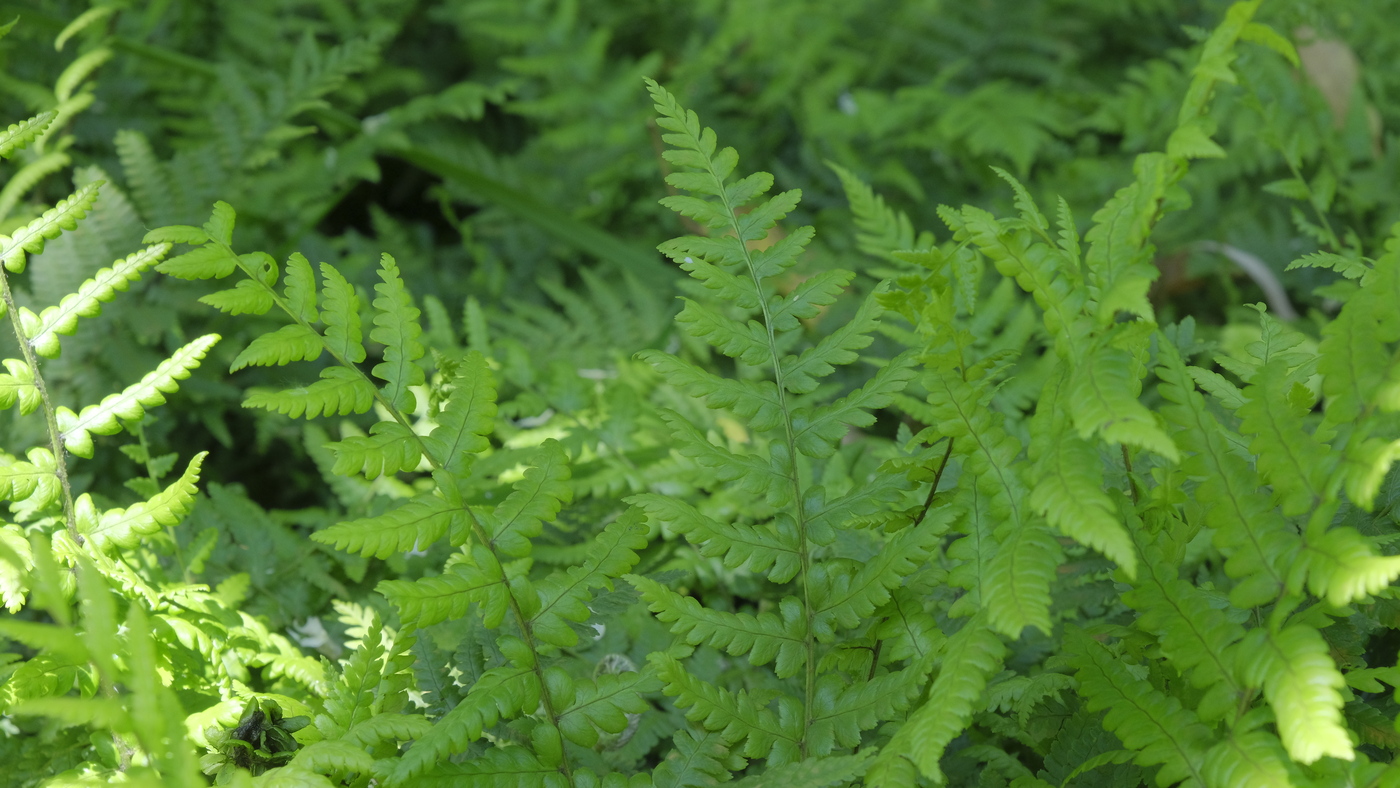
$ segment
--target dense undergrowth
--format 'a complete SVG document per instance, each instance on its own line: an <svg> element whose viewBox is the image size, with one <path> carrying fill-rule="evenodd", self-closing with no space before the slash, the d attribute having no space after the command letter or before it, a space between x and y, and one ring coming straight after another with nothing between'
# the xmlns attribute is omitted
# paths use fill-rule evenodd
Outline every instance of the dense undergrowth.
<svg viewBox="0 0 1400 788"><path fill-rule="evenodd" d="M1318 786L1399 784L1396 456L1400 456L1400 201L1393 187L1396 151L1388 3L1007 2L940 4L542 2L170 3L20 4L0 43L0 104L14 121L0 136L0 292L4 306L0 493L9 503L0 548L0 785L621 786Z"/></svg>

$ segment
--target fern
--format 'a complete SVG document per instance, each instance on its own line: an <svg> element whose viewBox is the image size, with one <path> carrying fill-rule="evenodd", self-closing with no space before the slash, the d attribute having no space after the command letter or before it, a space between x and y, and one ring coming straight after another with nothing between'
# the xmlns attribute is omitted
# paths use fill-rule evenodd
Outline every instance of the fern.
<svg viewBox="0 0 1400 788"><path fill-rule="evenodd" d="M776 767L860 744L862 733L907 707L924 670L912 665L883 676L817 677L822 644L834 641L838 630L857 627L928 554L934 535L916 529L890 538L888 560L857 567L839 560L815 561L857 517L871 514L899 499L904 484L896 476L870 490L833 495L803 478L802 464L830 456L849 429L874 423L868 411L888 404L913 376L908 355L889 362L868 384L836 402L797 405L794 397L815 393L822 379L857 360L879 322L881 285L850 319L799 353L786 352L807 319L832 302L852 275L839 271L817 274L784 296L773 293L772 279L792 266L813 232L802 227L760 252L749 248L798 205L799 193L785 192L763 200L774 180L764 172L732 179L739 158L654 81L648 84L669 149L664 155L678 170L666 180L684 193L662 199L662 203L715 234L684 237L661 245L662 251L743 317L739 318L689 299L676 320L682 331L765 373L765 381L727 381L668 353L648 352L643 357L678 387L700 396L709 408L730 408L761 440L759 452L741 455L714 444L680 414L665 415L679 438L680 452L707 470L717 491L729 481L740 495L760 496L778 511L770 523L741 524L716 521L685 504L646 494L630 500L666 527L685 536L702 552L795 586L773 614L717 612L644 576L630 578L659 618L690 643L713 645L759 666L773 662L777 678L792 678L797 693L776 689L772 697L733 691L688 674L684 665L672 657L653 656L656 671L692 721L721 734L722 741Z"/></svg>

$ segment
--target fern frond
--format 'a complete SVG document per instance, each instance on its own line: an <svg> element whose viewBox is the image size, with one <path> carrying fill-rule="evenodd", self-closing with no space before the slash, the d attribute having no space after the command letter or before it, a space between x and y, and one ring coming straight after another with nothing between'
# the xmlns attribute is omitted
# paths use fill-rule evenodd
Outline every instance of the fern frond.
<svg viewBox="0 0 1400 788"><path fill-rule="evenodd" d="M1039 478L1031 492L1029 503L1033 510L1042 515L1051 526L1082 544L1094 548L1119 565L1130 578L1135 577L1137 558L1130 538L1116 517L1112 503L1103 491L1102 471L1098 452L1095 446L1073 434L1062 432L1048 438L1046 451L1037 459L1036 474Z"/></svg>
<svg viewBox="0 0 1400 788"><path fill-rule="evenodd" d="M885 407L917 375L913 368L917 357L911 350L891 360L867 383L839 400L811 411L799 408L792 413L792 425L795 432L794 441L799 451L810 457L821 458L830 456L851 427L862 428L870 426L876 420L870 411Z"/></svg>
<svg viewBox="0 0 1400 788"><path fill-rule="evenodd" d="M10 158L14 152L23 148L30 142L45 131L58 115L52 111L45 111L27 119L10 125L6 130L0 133L0 158Z"/></svg>
<svg viewBox="0 0 1400 788"><path fill-rule="evenodd" d="M378 296L372 301L376 312L373 320L375 327L370 334L371 339L385 345L384 360L373 368L373 374L386 382L383 393L390 406L404 412L413 412L416 408L415 399L409 387L422 384L425 378L423 370L415 362L424 355L424 348L418 340L423 331L418 321L421 312L414 304L401 278L394 258L387 254L382 254L379 274L383 282L374 286Z"/></svg>
<svg viewBox="0 0 1400 788"><path fill-rule="evenodd" d="M488 670L478 678L462 702L440 718L426 734L417 739L395 765L389 781L389 785L402 785L411 779L416 786L421 775L435 764L445 760L449 754L463 751L474 741L480 738L484 730L497 724L502 715L513 715L522 708L535 709L539 703L541 688L533 669L508 666Z"/></svg>
<svg viewBox="0 0 1400 788"><path fill-rule="evenodd" d="M199 302L213 307L227 314L236 316L244 314L259 315L266 314L274 305L273 295L262 282L244 279L238 282L233 287L200 297ZM245 265L251 262L261 262L242 259ZM241 257L248 258L249 254Z"/></svg>
<svg viewBox="0 0 1400 788"><path fill-rule="evenodd" d="M738 481L740 489L753 494L766 493L769 506L782 506L792 499L787 477L769 461L755 455L740 455L712 443L703 434L680 415L664 410L660 414L672 431L679 453L692 459L720 481Z"/></svg>
<svg viewBox="0 0 1400 788"><path fill-rule="evenodd" d="M748 571L767 574L771 582L782 583L791 580L798 572L799 562L794 533L785 534L768 527L738 525L722 523L704 515L689 504L676 498L650 493L644 493L627 499L627 502L644 510L651 519L673 532L683 535L707 557L722 557L727 568L747 567Z"/></svg>
<svg viewBox="0 0 1400 788"><path fill-rule="evenodd" d="M1217 719L1234 709L1240 689L1229 656L1230 650L1244 635L1243 627L1231 621L1222 610L1213 606L1204 593L1193 585L1177 577L1176 571L1164 564L1154 554L1144 559L1145 571L1140 574L1134 588L1123 596L1123 601L1140 612L1136 626L1158 636L1163 652L1176 668L1195 687L1209 691L1207 697L1198 704L1198 712L1207 720Z"/></svg>
<svg viewBox="0 0 1400 788"><path fill-rule="evenodd" d="M572 647L578 643L578 635L567 622L584 623L593 614L588 605L591 590L599 588L613 589L612 580L623 576L640 561L637 552L646 546L648 530L640 514L634 510L629 510L610 523L594 538L582 563L565 571L552 574L537 585L538 608L528 620L529 627L542 642L561 647Z"/></svg>
<svg viewBox="0 0 1400 788"><path fill-rule="evenodd" d="M463 618L472 602L480 602L489 607L488 622L499 624L500 618L504 616L507 603L502 585L504 578L496 564L495 571L483 571L473 564L458 561L440 576L422 578L414 581L396 580L381 581L375 588L398 609L401 619L414 621L424 627L447 620Z"/></svg>
<svg viewBox="0 0 1400 788"><path fill-rule="evenodd" d="M1154 320L1154 312L1147 298L1148 290L1160 273L1152 261L1153 247L1149 241L1151 231L1160 215L1162 202L1168 190L1185 172L1185 163L1161 153L1139 154L1134 164L1135 182L1118 190L1092 217L1093 225L1084 237L1088 245L1085 262L1094 291L1094 299L1099 325L1110 325L1118 311L1125 311L1148 321Z"/></svg>
<svg viewBox="0 0 1400 788"><path fill-rule="evenodd" d="M678 707L687 708L686 717L710 730L720 732L723 740L730 745L744 741L744 756L751 758L766 757L771 768L797 762L799 753L801 713L785 707L781 718L767 707L756 695L742 690L733 693L700 680L688 674L676 659L662 652L655 652L648 657L658 676L665 684L663 691L674 698Z"/></svg>
<svg viewBox="0 0 1400 788"><path fill-rule="evenodd" d="M44 447L32 447L26 454L29 462L15 461L0 463L0 499L19 502L32 500L33 509L45 508L58 500L61 490L56 473L57 462L50 450Z"/></svg>
<svg viewBox="0 0 1400 788"><path fill-rule="evenodd" d="M417 778L412 782L416 786L439 786L443 788L465 784L485 786L489 788L560 788L562 775L557 767L545 764L527 747L493 747L468 762L443 764L432 773Z"/></svg>
<svg viewBox="0 0 1400 788"><path fill-rule="evenodd" d="M597 744L600 732L618 734L628 727L628 714L639 714L652 708L642 694L660 690L660 684L650 672L629 671L618 674L600 674L590 682L576 683L576 695L571 704L559 714L559 730L564 737L581 747L593 747Z"/></svg>
<svg viewBox="0 0 1400 788"><path fill-rule="evenodd" d="M1240 581L1231 592L1231 603L1244 609L1271 601L1285 584L1281 567L1286 566L1299 542L1276 509L1272 506L1245 462L1229 447L1224 430L1207 408L1179 356L1169 342L1162 342L1164 364L1159 369L1161 395L1172 404L1164 409L1167 419L1181 430L1176 434L1184 449L1195 453L1183 461L1182 468L1187 474L1203 478L1196 492L1203 506L1205 522L1215 529L1215 544L1227 555L1226 573Z"/></svg>
<svg viewBox="0 0 1400 788"><path fill-rule="evenodd" d="M672 355L657 350L644 350L637 357L650 364L672 384L691 396L701 398L709 408L727 408L737 415L747 419L751 428L758 431L770 430L781 424L782 412L776 386L770 380L756 381L718 377Z"/></svg>
<svg viewBox="0 0 1400 788"><path fill-rule="evenodd" d="M852 573L840 571L840 565L833 563L830 570L813 578L810 593L813 610L812 627L819 641L828 642L834 639L836 627L852 628L871 615L877 607L889 601L891 591L901 585L906 577L921 567L943 535L930 527L910 527L899 532L887 542L878 553Z"/></svg>
<svg viewBox="0 0 1400 788"><path fill-rule="evenodd" d="M365 360L366 352L363 344L359 308L359 297L350 283L332 266L323 262L320 266L323 280L321 312L320 316L326 327L325 338L332 353L337 357L351 363L358 363Z"/></svg>
<svg viewBox="0 0 1400 788"><path fill-rule="evenodd" d="M408 427L393 421L382 421L372 425L369 436L351 436L326 446L337 456L332 472L338 475L362 474L369 480L417 468L422 458L422 439Z"/></svg>
<svg viewBox="0 0 1400 788"><path fill-rule="evenodd" d="M323 349L322 337L311 329L299 323L292 323L272 332L258 336L232 362L229 372L234 372L249 366L285 365L294 361L312 361L319 357Z"/></svg>
<svg viewBox="0 0 1400 788"><path fill-rule="evenodd" d="M912 713L877 757L876 785L897 785L902 782L891 778L902 771L897 762L903 760L911 761L924 776L937 785L945 782L940 762L945 749L962 731L977 708L988 679L1000 669L1006 650L1001 640L981 616L970 620L949 639L939 672L928 692L928 700Z"/></svg>
<svg viewBox="0 0 1400 788"><path fill-rule="evenodd" d="M834 372L834 365L849 365L858 359L857 351L869 346L873 340L870 335L876 327L883 310L878 300L889 288L885 282L873 289L850 321L833 331L813 346L796 357L788 356L781 361L783 383L786 390L796 394L806 394L816 389L818 380Z"/></svg>
<svg viewBox="0 0 1400 788"><path fill-rule="evenodd" d="M1179 461L1180 454L1173 441L1160 426L1150 411L1138 401L1135 393L1141 386L1131 373L1132 358L1127 351L1102 345L1089 355L1075 370L1068 395L1073 421L1082 439L1096 434L1107 443L1123 443L1153 452L1173 462Z"/></svg>
<svg viewBox="0 0 1400 788"><path fill-rule="evenodd" d="M455 520L463 516L463 509L432 493L424 493L381 515L338 523L312 535L313 540L366 557L386 558L395 553L424 548L447 535L452 528Z"/></svg>
<svg viewBox="0 0 1400 788"><path fill-rule="evenodd" d="M706 644L722 649L735 656L747 655L751 664L760 665L775 661L775 673L780 679L793 676L803 669L806 661L806 623L799 601L793 597L785 597L779 605L779 613L763 612L756 616L746 613L732 613L708 608L692 597L682 595L646 577L630 575L625 578L639 591L659 620L670 625L670 631L693 645Z"/></svg>
<svg viewBox="0 0 1400 788"><path fill-rule="evenodd" d="M163 527L177 524L192 510L197 492L196 484L206 451L192 457L183 475L149 500L125 509L116 509L96 512L88 495L82 495L76 505L79 531L100 550L112 547L132 547L140 541L140 537L151 534Z"/></svg>
<svg viewBox="0 0 1400 788"><path fill-rule="evenodd" d="M927 659L902 670L890 672L851 687L838 675L829 673L818 678L813 702L811 731L808 736L810 752L818 756L829 755L835 747L858 747L861 743L861 732L873 728L908 708L921 692L924 679L931 667L932 659Z"/></svg>
<svg viewBox="0 0 1400 788"><path fill-rule="evenodd" d="M1295 784L1290 780L1289 768L1276 737L1259 731L1243 733L1237 731L1210 749L1205 758L1201 771L1207 785L1231 786L1236 785L1287 786Z"/></svg>
<svg viewBox="0 0 1400 788"><path fill-rule="evenodd" d="M465 356L451 382L452 388L440 414L436 416L437 426L421 441L427 452L448 472L463 476L475 456L490 447L487 437L494 430L497 411L495 382L485 357L474 349Z"/></svg>
<svg viewBox="0 0 1400 788"><path fill-rule="evenodd" d="M702 786L725 781L731 772L743 768L745 760L731 754L716 731L702 731L697 734L688 729L683 728L675 733L673 754L661 762L652 774L652 782L655 788L688 788L692 786Z"/></svg>
<svg viewBox="0 0 1400 788"><path fill-rule="evenodd" d="M891 252L913 249L918 244L912 224L907 215L890 207L883 198L850 171L831 162L826 164L837 174L842 184L857 229L856 242L860 251L878 258L892 259Z"/></svg>
<svg viewBox="0 0 1400 788"><path fill-rule="evenodd" d="M42 402L33 371L25 361L17 359L3 359L3 364L7 372L0 375L0 409L6 409L18 403L21 415L26 415L37 409Z"/></svg>
<svg viewBox="0 0 1400 788"><path fill-rule="evenodd" d="M1292 625L1276 633L1259 627L1247 633L1237 653L1241 656L1237 665L1241 678L1251 686L1261 686L1277 720L1279 735L1290 756L1299 762L1309 765L1325 755L1350 760L1353 756L1353 745L1340 715L1343 702L1341 691L1346 681L1331 658L1329 646L1316 629L1305 625Z"/></svg>
<svg viewBox="0 0 1400 788"><path fill-rule="evenodd" d="M108 268L103 268L92 278L84 282L77 291L64 297L58 305L46 308L36 316L21 306L21 322L31 345L38 355L48 358L58 357L60 350L58 335L70 335L75 331L79 318L96 316L101 313L101 304L112 300L117 292L125 292L144 270L163 258L170 248L169 244L160 244L132 254Z"/></svg>
<svg viewBox="0 0 1400 788"><path fill-rule="evenodd" d="M1339 607L1353 603L1390 586L1400 575L1400 556L1379 556L1367 540L1353 528L1337 527L1327 531L1320 538L1308 540L1289 571L1289 589L1295 593L1301 590L1301 579L1306 572L1308 590L1313 594Z"/></svg>
<svg viewBox="0 0 1400 788"><path fill-rule="evenodd" d="M513 492L491 513L479 513L478 517L494 551L513 557L522 557L530 554L530 540L541 533L543 521L553 521L561 506L572 498L572 488L566 483L570 476L568 458L558 441L550 440L544 443L532 459L531 466L513 486Z"/></svg>
<svg viewBox="0 0 1400 788"><path fill-rule="evenodd" d="M1205 788L1201 768L1212 734L1190 710L1183 708L1177 697L1165 695L1146 681L1135 677L1124 662L1096 640L1073 628L1066 636L1066 652L1074 666L1090 711L1108 710L1103 722L1105 728L1115 733L1127 748L1136 752L1135 762L1144 767L1160 765L1156 778L1158 786L1187 785Z"/></svg>
<svg viewBox="0 0 1400 788"><path fill-rule="evenodd" d="M321 415L344 415L367 412L373 406L375 389L358 371L342 367L327 367L321 371L319 380L307 386L275 391L264 389L253 389L244 400L243 407L268 409L295 418L315 418Z"/></svg>
<svg viewBox="0 0 1400 788"><path fill-rule="evenodd" d="M140 419L148 409L165 403L164 395L178 389L178 381L187 378L220 336L211 334L195 340L182 347L139 382L128 387L120 393L107 396L98 404L86 406L78 413L60 405L55 414L62 441L68 450L81 457L91 458L93 450L91 433L103 435L115 433L121 429L120 420Z"/></svg>
<svg viewBox="0 0 1400 788"><path fill-rule="evenodd" d="M95 181L84 186L35 219L14 231L9 237L0 236L0 261L6 269L14 273L22 273L26 265L26 254L39 254L47 242L66 230L73 230L92 207L97 198L101 182Z"/></svg>

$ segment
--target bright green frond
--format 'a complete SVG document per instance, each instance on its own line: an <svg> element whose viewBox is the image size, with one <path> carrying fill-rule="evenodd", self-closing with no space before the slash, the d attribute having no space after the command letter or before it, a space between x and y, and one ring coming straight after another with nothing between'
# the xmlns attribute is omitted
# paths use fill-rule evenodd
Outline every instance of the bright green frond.
<svg viewBox="0 0 1400 788"><path fill-rule="evenodd" d="M946 782L939 764L945 749L963 730L977 709L988 679L1000 669L1006 650L1000 639L981 617L969 621L949 639L941 666L923 705L911 713L905 723L877 756L881 774L886 776L882 784L899 784L888 779L890 774L899 771L895 762L906 760L912 762L923 775L938 786Z"/></svg>
<svg viewBox="0 0 1400 788"><path fill-rule="evenodd" d="M4 132L0 132L0 158L10 158L15 151L22 149L30 142L45 131L58 115L52 111L45 111L27 119L10 125Z"/></svg>
<svg viewBox="0 0 1400 788"><path fill-rule="evenodd" d="M792 425L795 432L795 443L799 451L811 457L828 457L834 452L839 441L846 436L851 427L864 428L874 424L875 418L871 411L886 407L893 399L917 374L914 368L917 356L911 351L892 359L865 384L855 391L831 404L819 407L812 411L800 408L792 413Z"/></svg>
<svg viewBox="0 0 1400 788"><path fill-rule="evenodd" d="M92 207L97 198L102 181L95 181L84 186L35 219L17 229L9 236L0 236L0 261L10 272L19 273L24 271L26 264L26 254L39 254L47 241L55 238L65 230L73 230Z"/></svg>
<svg viewBox="0 0 1400 788"><path fill-rule="evenodd" d="M798 394L809 393L817 387L819 379L830 375L834 370L834 365L848 365L858 360L857 351L869 346L872 340L870 334L876 327L883 310L877 299L888 290L888 285L883 283L874 289L850 321L826 336L814 346L796 357L788 356L781 360L783 386L789 391Z"/></svg>
<svg viewBox="0 0 1400 788"><path fill-rule="evenodd" d="M1243 681L1254 687L1262 687L1276 718L1279 735L1290 756L1301 763L1311 764L1325 755L1348 760L1353 757L1353 746L1341 716L1345 680L1330 656L1330 647L1315 628L1294 624L1277 633L1259 627L1247 633L1238 650L1238 670Z"/></svg>
<svg viewBox="0 0 1400 788"><path fill-rule="evenodd" d="M375 391L372 385L356 370L339 367L327 367L320 372L321 379L307 386L275 391L253 388L243 402L243 406L263 408L297 418L304 417L310 419L323 415L344 415L367 412L373 404Z"/></svg>
<svg viewBox="0 0 1400 788"><path fill-rule="evenodd" d="M300 323L292 323L272 332L257 336L234 360L230 367L231 372L251 366L285 365L294 361L312 361L319 357L323 348L322 337Z"/></svg>
<svg viewBox="0 0 1400 788"><path fill-rule="evenodd" d="M77 414L65 407L59 407L56 412L57 421L63 443L68 450L81 457L92 457L93 445L90 433L103 435L115 433L121 429L120 420L140 419L148 409L165 403L165 395L178 389L177 381L186 379L220 337L211 333L193 341L180 349L141 380L120 393L107 396L99 404L86 406Z"/></svg>
<svg viewBox="0 0 1400 788"><path fill-rule="evenodd" d="M567 456L558 442L551 440L544 443L532 460L532 465L513 486L513 492L487 517L483 517L483 525L494 549L507 556L522 557L530 553L530 540L541 533L544 522L553 520L563 504L572 499L572 488L566 483L571 475Z"/></svg>
<svg viewBox="0 0 1400 788"><path fill-rule="evenodd" d="M140 541L140 537L148 535L163 527L178 524L189 512L194 505L200 469L207 452L201 452L191 459L184 474L165 489L147 501L138 503L127 509L115 509L98 512L92 506L90 499L85 495L80 498L77 507L79 531L100 550L112 547L132 547Z"/></svg>
<svg viewBox="0 0 1400 788"><path fill-rule="evenodd" d="M21 415L33 412L42 402L35 380L33 371L25 361L11 358L2 361L7 372L0 375L0 410L14 406L18 401Z"/></svg>
<svg viewBox="0 0 1400 788"><path fill-rule="evenodd" d="M389 785L421 784L417 778L433 765L446 761L450 754L462 751L482 736L484 730L495 725L502 715L511 715L521 708L535 709L539 705L540 685L532 669L510 666L485 671L475 682L464 700L437 721L429 732L414 742L394 767Z"/></svg>
<svg viewBox="0 0 1400 788"><path fill-rule="evenodd" d="M537 585L538 609L529 620L530 627L541 641L560 647L571 647L577 644L577 634L568 623L582 624L593 614L588 605L594 589L613 590L613 580L622 577L639 562L638 551L646 547L648 528L637 510L629 510L607 525L593 540L582 563L565 571L552 574Z"/></svg>
<svg viewBox="0 0 1400 788"><path fill-rule="evenodd" d="M96 316L101 313L101 304L112 300L117 292L123 292L140 276L141 272L162 258L170 249L169 244L160 244L132 254L108 268L101 268L93 278L86 281L75 292L64 297L58 305L46 308L37 316L36 331L29 333L29 340L36 353L47 358L57 357L60 351L58 335L70 335L75 331L79 318ZM20 313L25 316L27 309Z"/></svg>
<svg viewBox="0 0 1400 788"><path fill-rule="evenodd" d="M424 372L415 362L423 356L425 351L418 339L423 332L418 320L421 312L414 304L400 276L395 260L389 254L383 254L379 274L383 282L376 285L374 328L370 333L370 339L385 345L384 360L373 368L373 374L385 381L384 396L391 406L405 412L412 412L416 408L415 399L409 387L424 383Z"/></svg>
<svg viewBox="0 0 1400 788"><path fill-rule="evenodd" d="M359 297L350 283L332 266L323 262L320 266L323 279L322 301L320 318L326 327L325 334L328 346L334 355L351 363L358 363L365 360L366 354L362 341L362 332L359 310Z"/></svg>
<svg viewBox="0 0 1400 788"><path fill-rule="evenodd" d="M795 530L790 519L784 521L788 527L786 531L773 527L722 523L704 515L688 503L673 497L644 492L627 500L647 513L648 517L668 531L683 535L707 557L722 557L724 565L729 568L746 567L749 572L766 573L771 582L780 583L790 581L798 573L799 563Z"/></svg>
<svg viewBox="0 0 1400 788"><path fill-rule="evenodd" d="M361 474L371 481L381 476L417 469L422 457L422 438L407 427L395 421L382 421L373 425L368 436L351 436L326 446L337 456L332 472L338 475L348 475Z"/></svg>
<svg viewBox="0 0 1400 788"><path fill-rule="evenodd" d="M772 430L781 423L782 413L776 386L770 381L753 381L718 377L672 355L657 350L645 350L637 356L650 364L672 384L692 396L703 398L707 406L713 408L727 408L739 416L747 419L751 428L757 431Z"/></svg>
<svg viewBox="0 0 1400 788"><path fill-rule="evenodd" d="M316 541L367 557L386 558L394 553L422 549L447 535L455 518L463 516L462 509L431 493L424 493L383 514L372 517L341 522L311 535Z"/></svg>
<svg viewBox="0 0 1400 788"><path fill-rule="evenodd" d="M495 427L496 405L496 384L485 358L478 351L471 351L465 357L452 380L452 389L442 411L437 417L437 426L422 441L428 452L444 469L455 474L463 474L476 455L490 447L487 437Z"/></svg>
<svg viewBox="0 0 1400 788"><path fill-rule="evenodd" d="M559 715L560 731L566 738L582 747L592 747L597 744L600 732L619 734L628 727L628 714L640 714L651 709L650 703L641 694L660 690L660 684L650 672L630 671L618 674L599 674L591 682L585 681L576 683L577 694L572 704Z"/></svg>

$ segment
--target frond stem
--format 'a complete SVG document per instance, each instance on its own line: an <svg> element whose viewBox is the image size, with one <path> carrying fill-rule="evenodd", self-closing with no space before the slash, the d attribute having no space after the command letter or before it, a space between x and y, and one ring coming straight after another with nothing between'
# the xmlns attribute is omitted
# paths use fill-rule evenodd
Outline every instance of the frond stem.
<svg viewBox="0 0 1400 788"><path fill-rule="evenodd" d="M37 356L25 335L6 271L0 266L0 296L10 317L11 324L25 361L33 375L35 387L39 394L44 411L50 440L50 447L55 463L55 473L60 483L65 524L69 536L78 546L85 543L77 528L76 517L71 487L65 460L66 452L57 422L55 409L39 367Z"/></svg>

